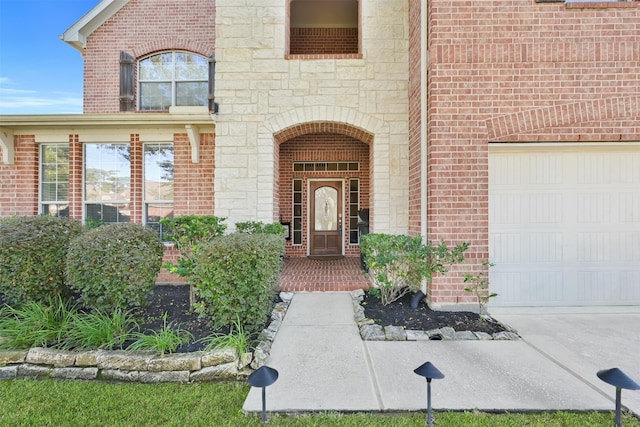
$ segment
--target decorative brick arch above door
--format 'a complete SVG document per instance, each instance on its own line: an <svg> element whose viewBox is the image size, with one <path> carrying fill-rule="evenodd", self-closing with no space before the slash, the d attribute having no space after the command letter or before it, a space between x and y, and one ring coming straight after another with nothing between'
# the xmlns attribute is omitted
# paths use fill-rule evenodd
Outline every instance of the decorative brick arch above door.
<svg viewBox="0 0 640 427"><path fill-rule="evenodd" d="M406 212L408 207L389 204L388 196L391 192L391 162L392 143L400 137L392 134L390 124L378 118L347 107L323 106L313 106L293 109L268 118L258 128L258 138L257 145L265 148L260 153L259 166L274 165L277 170L278 162L278 145L298 133L302 135L309 132L309 127L348 135L367 143L370 147L372 176L370 191L384 196L372 198L371 212L375 212L375 227L380 232L406 232L406 221L397 219L397 211ZM273 192L265 191L259 194L258 210L264 212L272 212L274 221L279 219L276 175L271 167L258 167L259 181L264 188L272 188ZM401 139L406 142L406 134Z"/></svg>

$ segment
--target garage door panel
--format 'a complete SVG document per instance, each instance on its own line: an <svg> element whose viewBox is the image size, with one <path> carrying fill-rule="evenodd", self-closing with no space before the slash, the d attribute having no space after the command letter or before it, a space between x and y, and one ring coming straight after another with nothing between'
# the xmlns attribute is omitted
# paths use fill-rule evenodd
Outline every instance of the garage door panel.
<svg viewBox="0 0 640 427"><path fill-rule="evenodd" d="M577 148L557 147L491 150L489 166L489 257L496 265L490 271L491 290L500 294L493 302L497 305L565 305L640 304L640 171L640 145L614 149L584 146Z"/></svg>

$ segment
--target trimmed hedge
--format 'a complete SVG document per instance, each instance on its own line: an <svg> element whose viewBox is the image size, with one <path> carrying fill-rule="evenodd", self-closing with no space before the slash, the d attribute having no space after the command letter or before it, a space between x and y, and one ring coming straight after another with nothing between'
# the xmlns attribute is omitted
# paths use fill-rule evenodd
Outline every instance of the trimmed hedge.
<svg viewBox="0 0 640 427"><path fill-rule="evenodd" d="M192 282L196 296L201 300L194 307L200 314L211 319L215 327L224 327L239 324L251 332L258 331L269 317L278 285L284 251L284 240L281 236L273 234L261 234L235 233L215 238L211 241L197 245L195 252L195 266L193 271Z"/></svg>
<svg viewBox="0 0 640 427"><path fill-rule="evenodd" d="M0 219L0 291L6 303L13 306L19 306L32 301L44 302L52 298L61 297L65 298L71 293L65 283L65 266L67 253L70 241L82 233L82 226L80 222L66 218L47 216L17 216Z"/></svg>
<svg viewBox="0 0 640 427"><path fill-rule="evenodd" d="M153 291L156 278L161 268L164 249L164 245L154 231L142 225L130 223L105 225L89 231L72 241L69 249L67 261L67 272L70 287L79 294L81 302L85 307L110 313L118 307L123 308L144 305L147 296Z"/></svg>
<svg viewBox="0 0 640 427"><path fill-rule="evenodd" d="M251 234L261 233L270 234L275 234L284 237L285 235L285 229L283 225L279 222L266 224L262 222L258 221L247 221L245 222L241 222L235 223L236 228L237 232Z"/></svg>

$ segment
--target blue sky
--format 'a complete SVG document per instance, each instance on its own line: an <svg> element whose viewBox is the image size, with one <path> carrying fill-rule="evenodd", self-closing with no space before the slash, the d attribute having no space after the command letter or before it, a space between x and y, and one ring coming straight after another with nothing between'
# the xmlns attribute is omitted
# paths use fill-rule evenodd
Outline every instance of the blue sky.
<svg viewBox="0 0 640 427"><path fill-rule="evenodd" d="M59 36L95 6L101 0L0 0L0 114L65 114L82 112L82 93L83 63L80 52L61 40Z"/></svg>

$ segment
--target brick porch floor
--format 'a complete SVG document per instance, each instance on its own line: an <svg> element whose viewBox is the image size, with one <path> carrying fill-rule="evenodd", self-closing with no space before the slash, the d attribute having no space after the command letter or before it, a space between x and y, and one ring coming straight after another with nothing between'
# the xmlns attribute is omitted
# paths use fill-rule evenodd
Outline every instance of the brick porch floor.
<svg viewBox="0 0 640 427"><path fill-rule="evenodd" d="M345 291L350 291L358 289L366 289L370 287L370 282L360 268L360 257L346 257L339 259L313 259L305 257L297 257L293 258L287 257L284 263L284 268L280 280L280 290L296 292L303 291L324 291L328 292Z"/></svg>

